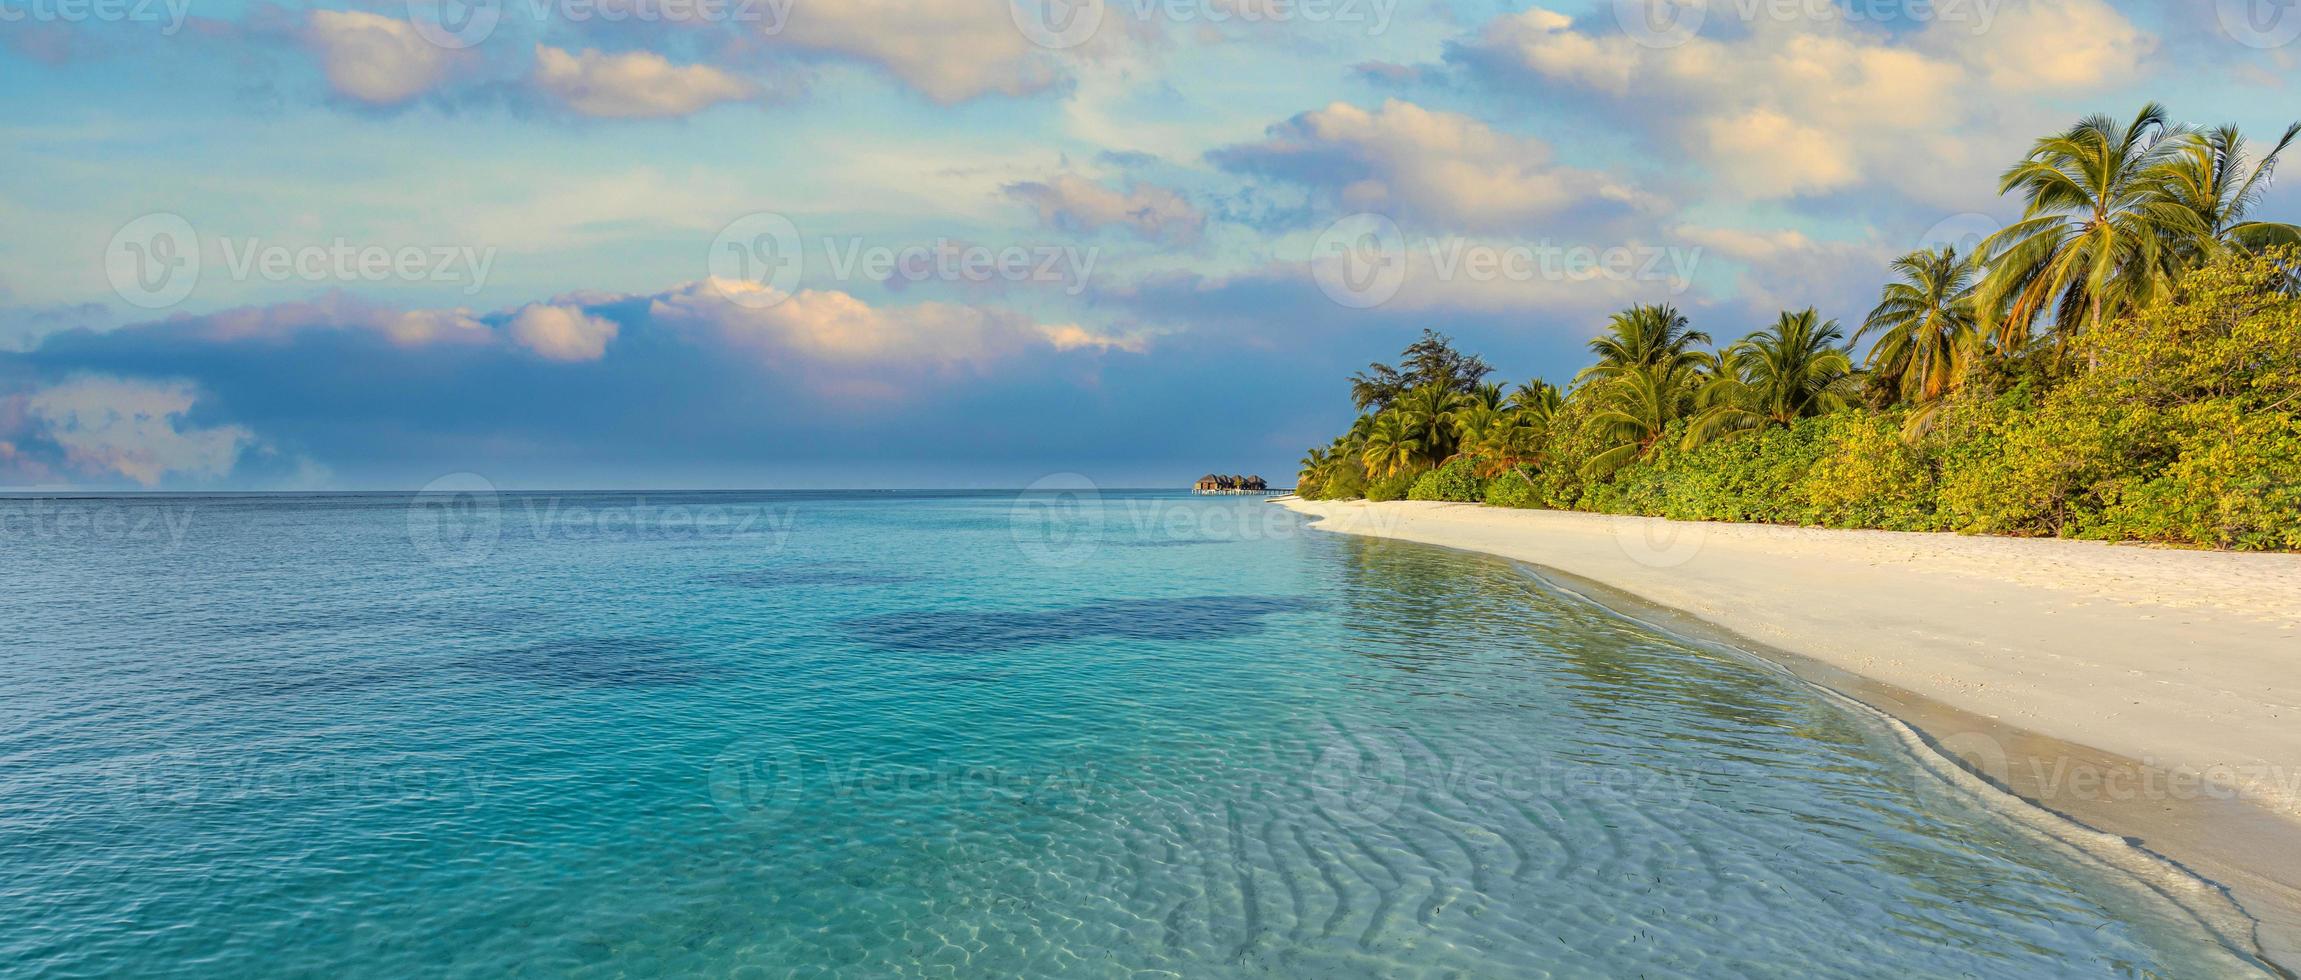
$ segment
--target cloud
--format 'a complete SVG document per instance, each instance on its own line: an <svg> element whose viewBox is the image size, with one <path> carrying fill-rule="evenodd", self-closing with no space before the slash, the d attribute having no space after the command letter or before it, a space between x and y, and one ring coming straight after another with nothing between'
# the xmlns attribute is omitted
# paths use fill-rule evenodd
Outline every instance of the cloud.
<svg viewBox="0 0 2301 980"><path fill-rule="evenodd" d="M1140 350L1140 342L1099 336L1073 324L1045 326L1017 312L991 307L928 301L901 307L876 307L843 291L805 290L777 299L771 288L749 282L714 279L687 284L651 297L648 313L653 321L774 360L800 359L832 368L861 366L876 370L966 367L981 368L1039 345L1061 350L1092 349Z"/></svg>
<svg viewBox="0 0 2301 980"><path fill-rule="evenodd" d="M1383 212L1397 218L1468 231L1502 230L1597 203L1623 208L1651 208L1654 199L1615 177L1554 164L1550 147L1541 140L1504 133L1470 117L1391 98L1371 112L1341 101L1272 126L1266 140L1220 149L1210 156L1225 169L1266 174L1322 190L1342 209Z"/></svg>
<svg viewBox="0 0 2301 980"><path fill-rule="evenodd" d="M329 86L339 95L374 106L396 106L412 100L444 80L455 59L452 52L426 41L409 21L360 11L315 10L309 14L303 41L320 57Z"/></svg>
<svg viewBox="0 0 2301 980"><path fill-rule="evenodd" d="M312 300L237 307L199 316L176 316L147 326L151 330L182 335L215 342L280 341L307 330L336 330L372 333L402 347L418 347L438 343L486 341L493 333L467 309L400 309L369 302L342 292L330 292Z"/></svg>
<svg viewBox="0 0 2301 980"><path fill-rule="evenodd" d="M2102 0L2032 0L2028 3L2006 5L1990 26L1976 35L1945 23L1925 39L1934 46L1961 51L1993 89L2003 92L2083 91L2126 79L2157 50L2159 42ZM2051 43L2038 43L2039 38L2051 38Z"/></svg>
<svg viewBox="0 0 2301 980"><path fill-rule="evenodd" d="M618 334L619 326L615 322L587 314L580 307L534 304L521 309L508 323L508 331L516 342L548 359L567 362L596 360L602 357L608 342Z"/></svg>
<svg viewBox="0 0 2301 980"><path fill-rule="evenodd" d="M171 477L214 478L229 473L243 450L256 442L252 431L239 425L199 426L186 421L199 396L190 383L137 381L101 376L82 376L11 398L12 405L0 414L0 468L38 480L62 471L105 482L123 478L149 488Z"/></svg>
<svg viewBox="0 0 2301 980"><path fill-rule="evenodd" d="M1696 36L1674 47L1645 45L1610 26L1588 30L1559 12L1538 8L1498 17L1449 51L1449 60L1468 66L1496 88L1522 89L1529 77L1549 90L1579 90L1597 98L1611 115L1638 123L1684 151L1736 194L1769 199L1831 193L1873 183L1891 183L1938 201L1970 191L2037 120L1999 111L2009 91L2079 92L2121 80L2153 49L2153 41L2102 0L2037 0L1982 23L1943 16L1915 30L1892 34L1843 17L1751 18L1732 37ZM1717 4L1711 19L1737 8Z"/></svg>
<svg viewBox="0 0 2301 980"><path fill-rule="evenodd" d="M776 39L803 47L855 57L876 64L937 103L952 104L988 94L1019 96L1047 90L1067 77L1052 52L1034 45L1016 25L1006 3L969 0L843 0L837 3L798 5ZM1117 33L1110 17L1102 26L1102 32Z"/></svg>
<svg viewBox="0 0 2301 980"><path fill-rule="evenodd" d="M1114 225L1127 227L1143 240L1185 244L1198 238L1205 224L1205 215L1173 190L1150 183L1136 183L1124 194L1076 175L1060 173L1043 182L1010 183L1004 190L1009 197L1031 204L1043 226L1074 232L1090 232Z"/></svg>
<svg viewBox="0 0 2301 980"><path fill-rule="evenodd" d="M689 115L717 103L744 99L753 93L752 87L741 79L708 65L675 66L659 54L641 51L610 55L591 48L575 53L538 44L535 49L536 64L530 81L538 90L570 110L586 116L609 118L657 118Z"/></svg>
<svg viewBox="0 0 2301 980"><path fill-rule="evenodd" d="M1150 329L1120 329L970 302L881 303L837 291L809 290L786 296L751 283L702 281L645 293L576 292L493 312L395 310L334 299L232 311L219 318L177 317L113 329L52 334L25 352L1 352L0 410L0 474L15 481L268 486L308 484L319 471L352 486L418 486L440 473L465 470L585 483L609 478L600 460L672 462L646 471L665 482L757 480L768 465L781 480L797 465L864 458L910 473L965 446L967 459L1083 460L1112 452L1108 432L1130 424L1150 442L1183 446L1185 438L1150 426L1149 395L1125 404L1100 403L1108 377L1167 385ZM456 324L427 343L400 343L384 324ZM90 377L108 379L111 387L65 385Z"/></svg>

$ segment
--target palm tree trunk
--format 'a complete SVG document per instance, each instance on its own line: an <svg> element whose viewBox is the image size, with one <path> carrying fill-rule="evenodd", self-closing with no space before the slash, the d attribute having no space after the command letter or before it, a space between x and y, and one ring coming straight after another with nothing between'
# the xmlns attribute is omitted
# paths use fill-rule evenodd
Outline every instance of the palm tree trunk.
<svg viewBox="0 0 2301 980"><path fill-rule="evenodd" d="M2090 313L2088 331L2096 338L2088 343L2088 371L2098 368L2098 348L2103 306L2101 294L2097 291L2090 298Z"/></svg>

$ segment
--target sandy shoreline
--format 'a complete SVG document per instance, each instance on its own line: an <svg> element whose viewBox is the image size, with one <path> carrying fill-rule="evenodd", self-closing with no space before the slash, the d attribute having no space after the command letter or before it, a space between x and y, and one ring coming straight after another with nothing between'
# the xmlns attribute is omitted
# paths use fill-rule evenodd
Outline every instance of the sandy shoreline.
<svg viewBox="0 0 2301 980"><path fill-rule="evenodd" d="M1311 502L1289 497L1279 503L1316 519L1319 529L1432 544L1519 560L1642 604L1666 624L1743 639L1807 677L1899 718L2000 786L2098 829L2120 835L2224 885L2261 922L2263 951L2287 967L2301 962L2301 556L2212 553L2058 541L1709 524L1422 502Z"/></svg>

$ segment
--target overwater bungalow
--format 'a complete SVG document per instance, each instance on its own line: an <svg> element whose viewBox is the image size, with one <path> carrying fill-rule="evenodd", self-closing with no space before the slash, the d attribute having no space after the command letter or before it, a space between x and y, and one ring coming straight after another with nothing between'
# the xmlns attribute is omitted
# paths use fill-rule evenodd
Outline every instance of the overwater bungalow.
<svg viewBox="0 0 2301 980"><path fill-rule="evenodd" d="M1259 476L1219 475L1209 474L1199 479L1194 485L1194 492L1202 494L1246 494L1271 492L1264 478Z"/></svg>

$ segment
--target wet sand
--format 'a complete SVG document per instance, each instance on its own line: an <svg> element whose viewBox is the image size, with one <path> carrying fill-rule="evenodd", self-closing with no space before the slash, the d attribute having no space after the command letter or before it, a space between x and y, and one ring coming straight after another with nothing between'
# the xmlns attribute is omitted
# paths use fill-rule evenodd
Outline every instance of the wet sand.
<svg viewBox="0 0 2301 980"><path fill-rule="evenodd" d="M2169 860L2221 886L2258 922L2261 953L2291 969L2301 957L2301 556L2231 554L2060 541L1707 524L1427 502L1314 502L1288 497L1277 502L1314 518L1319 529L1418 542L1505 557L1620 611L1683 634L1737 646L1904 722L1936 749L2003 790Z"/></svg>

